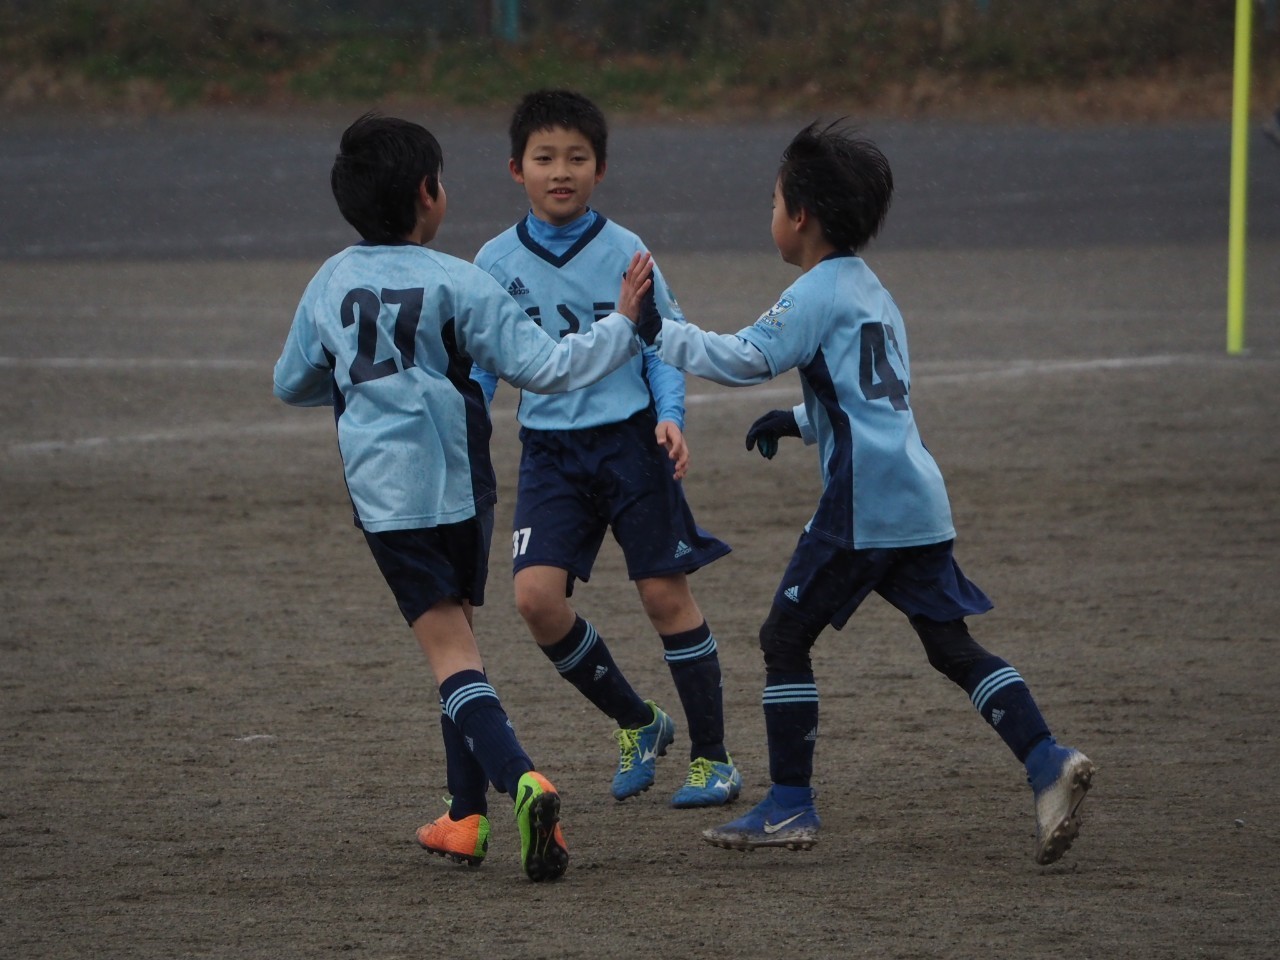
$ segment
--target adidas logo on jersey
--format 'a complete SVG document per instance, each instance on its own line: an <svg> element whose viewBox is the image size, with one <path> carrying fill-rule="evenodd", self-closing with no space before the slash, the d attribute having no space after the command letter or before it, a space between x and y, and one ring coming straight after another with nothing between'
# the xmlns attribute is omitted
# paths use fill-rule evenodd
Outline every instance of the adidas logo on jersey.
<svg viewBox="0 0 1280 960"><path fill-rule="evenodd" d="M517 276L507 288L507 292L512 296L517 296L528 295L530 292L521 279Z"/></svg>
<svg viewBox="0 0 1280 960"><path fill-rule="evenodd" d="M609 673L608 667L598 664L595 670L593 679L598 682L600 680Z"/></svg>
<svg viewBox="0 0 1280 960"><path fill-rule="evenodd" d="M1005 712L998 708L992 710L991 721L992 726L998 725L1003 717Z"/></svg>
<svg viewBox="0 0 1280 960"><path fill-rule="evenodd" d="M692 548L682 540L679 541L674 554L674 558L680 558L692 552Z"/></svg>
<svg viewBox="0 0 1280 960"><path fill-rule="evenodd" d="M784 595L790 600L799 603L799 593L798 586L793 585L785 590Z"/></svg>

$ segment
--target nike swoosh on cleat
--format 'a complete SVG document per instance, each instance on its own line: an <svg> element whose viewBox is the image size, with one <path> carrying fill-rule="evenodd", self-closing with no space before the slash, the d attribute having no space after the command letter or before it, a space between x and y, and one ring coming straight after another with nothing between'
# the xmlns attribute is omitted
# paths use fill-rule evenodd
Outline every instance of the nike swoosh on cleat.
<svg viewBox="0 0 1280 960"><path fill-rule="evenodd" d="M803 812L794 815L776 824L769 823L768 821L764 822L762 829L767 834L772 834L777 832L796 820L803 816Z"/></svg>
<svg viewBox="0 0 1280 960"><path fill-rule="evenodd" d="M520 797L517 801L516 806L516 810L522 810L529 801L533 793L533 789L527 785L526 785L521 788L521 793Z"/></svg>

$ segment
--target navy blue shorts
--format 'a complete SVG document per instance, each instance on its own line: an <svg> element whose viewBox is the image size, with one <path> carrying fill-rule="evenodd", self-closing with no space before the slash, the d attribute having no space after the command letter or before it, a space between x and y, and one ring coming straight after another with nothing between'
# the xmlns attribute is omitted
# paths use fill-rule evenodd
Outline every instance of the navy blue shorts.
<svg viewBox="0 0 1280 960"><path fill-rule="evenodd" d="M953 540L925 546L877 549L854 549L838 546L806 530L801 536L774 598L774 603L812 626L829 624L840 630L865 598L874 591L907 616L924 616L943 623L987 612L994 606L981 589L966 578L953 557Z"/></svg>
<svg viewBox="0 0 1280 960"><path fill-rule="evenodd" d="M674 465L655 439L656 420L652 410L642 411L623 422L591 428L559 431L521 429L520 436L523 446L513 527L513 571L539 564L567 570L573 578L587 582L607 529L611 529L626 559L629 579L634 580L692 572L730 552L729 546L697 526L679 483L674 478Z"/></svg>
<svg viewBox="0 0 1280 960"><path fill-rule="evenodd" d="M407 529L364 534L378 567L391 590L406 621L410 625L439 602L448 599L457 599L478 607L483 604L494 518L493 505L480 508L478 515L463 522L427 528Z"/></svg>

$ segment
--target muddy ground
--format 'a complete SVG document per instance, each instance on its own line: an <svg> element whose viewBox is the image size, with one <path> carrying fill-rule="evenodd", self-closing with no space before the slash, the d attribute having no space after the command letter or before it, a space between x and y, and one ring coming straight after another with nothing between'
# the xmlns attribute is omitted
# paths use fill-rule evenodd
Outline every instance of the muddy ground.
<svg viewBox="0 0 1280 960"><path fill-rule="evenodd" d="M683 778L685 738L659 767L656 789L620 805L607 792L617 754L609 726L538 655L512 608L505 544L517 452L511 390L496 404L495 457L504 485L487 603L476 622L488 669L527 748L560 788L572 866L562 883L532 886L519 871L516 828L499 799L489 860L474 871L429 856L414 844L414 828L441 812L444 776L433 681L350 519L328 415L285 408L270 396L270 368L313 262L1 264L0 392L0 765L0 954L16 958L324 957L985 957L1268 958L1276 953L1280 672L1280 274L1254 269L1249 355L1224 355L1222 245L1047 251L869 253L908 317L921 431L950 481L963 567L998 604L971 627L1025 675L1059 737L1087 752L1099 767L1080 840L1059 865L1034 865L1032 802L1019 767L958 691L929 668L908 625L876 598L815 651L823 720L816 778L824 830L814 851L740 854L705 846L698 834L727 811L673 811L667 801ZM694 576L694 589L720 642L730 747L746 778L741 811L767 788L756 630L819 488L813 451L793 443L770 464L743 450L742 433L760 411L791 402L798 386L787 379L742 392L691 382L688 434L695 459L686 486L700 523L732 543L733 554ZM663 260L690 318L731 331L764 310L793 274L774 258L685 254ZM641 692L680 712L659 650L611 543L579 600ZM1255 246L1255 263L1280 263L1280 245Z"/></svg>

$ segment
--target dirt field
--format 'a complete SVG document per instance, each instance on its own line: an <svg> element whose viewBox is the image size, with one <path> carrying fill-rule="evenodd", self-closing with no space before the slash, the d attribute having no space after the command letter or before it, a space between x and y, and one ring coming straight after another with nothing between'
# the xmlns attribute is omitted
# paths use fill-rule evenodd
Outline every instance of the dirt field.
<svg viewBox="0 0 1280 960"><path fill-rule="evenodd" d="M609 724L563 683L533 646L513 610L504 544L517 451L511 390L499 395L495 455L504 482L487 604L477 619L489 672L525 744L561 789L572 864L563 882L535 887L520 873L515 825L497 801L489 861L473 871L428 856L414 844L414 828L441 812L444 775L433 681L350 519L328 414L288 409L270 397L270 370L298 296L316 264L0 264L0 350L7 387L0 396L0 664L0 860L0 956L18 958L545 957L1258 958L1277 956L1280 672L1280 245L1255 245L1248 357L1223 353L1224 257L1219 247L868 255L908 316L921 430L950 481L962 564L998 606L971 624L978 639L1019 667L1059 736L1099 764L1081 838L1060 865L1034 865L1032 801L1019 767L958 691L929 668L909 627L880 600L870 600L842 633L826 632L815 651L823 721L816 778L824 830L814 851L733 853L702 844L698 832L727 812L671 810L687 742L681 735L649 794L619 805L607 793L617 752ZM736 548L693 580L723 655L729 745L746 778L741 811L767 787L756 630L818 489L814 452L794 443L769 464L742 449L742 433L758 413L793 400L791 378L744 392L690 383L691 499L700 522ZM752 320L793 275L775 259L686 255L662 261L690 317L727 331ZM611 544L579 601L640 689L680 713L660 652Z"/></svg>

